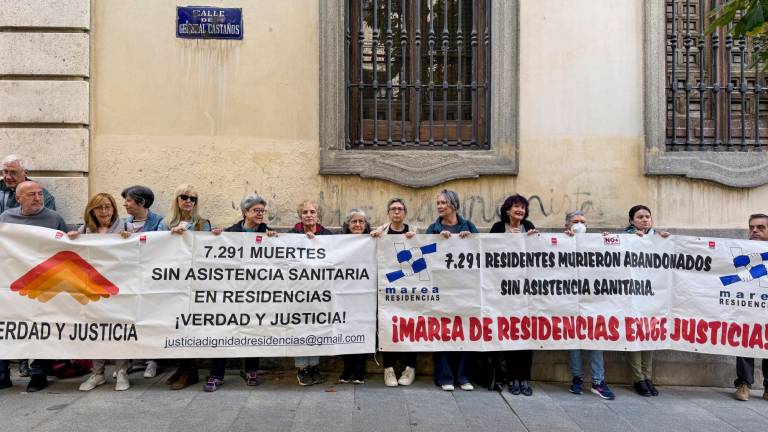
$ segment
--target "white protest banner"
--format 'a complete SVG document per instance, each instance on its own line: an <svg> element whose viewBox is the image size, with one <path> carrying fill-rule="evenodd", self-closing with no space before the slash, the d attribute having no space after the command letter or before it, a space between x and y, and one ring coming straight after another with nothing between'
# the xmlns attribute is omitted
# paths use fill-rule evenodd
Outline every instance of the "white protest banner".
<svg viewBox="0 0 768 432"><path fill-rule="evenodd" d="M221 357L330 355L374 352L376 305L376 268L374 240L365 235L318 236L311 240L303 235L282 234L272 238L263 233L185 233L179 236L164 232L137 234L126 240L116 235L83 235L73 241L59 231L0 223L0 303L0 358L190 358Z"/></svg>
<svg viewBox="0 0 768 432"><path fill-rule="evenodd" d="M385 351L430 351L459 350L482 351L526 349L593 349L627 351L667 349L768 358L768 242L675 236L664 239L658 236L580 234L573 237L544 233L535 235L483 234L466 239L419 235L408 241L402 236L383 236L378 242L379 278L379 347Z"/></svg>

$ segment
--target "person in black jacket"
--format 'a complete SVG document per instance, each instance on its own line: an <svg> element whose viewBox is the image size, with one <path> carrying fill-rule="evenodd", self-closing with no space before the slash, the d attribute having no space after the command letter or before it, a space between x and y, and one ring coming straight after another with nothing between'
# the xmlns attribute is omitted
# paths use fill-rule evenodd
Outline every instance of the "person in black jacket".
<svg viewBox="0 0 768 432"><path fill-rule="evenodd" d="M493 361L496 379L491 382L492 390L501 390L501 383L505 378L509 385L508 389L512 394L530 396L532 395L532 389L529 383L531 373L532 357L532 350L495 352ZM538 233L533 223L527 220L528 216L528 199L518 194L508 196L501 207L500 214L501 220L493 225L490 231L492 233L526 233L530 235Z"/></svg>
<svg viewBox="0 0 768 432"><path fill-rule="evenodd" d="M227 232L252 232L265 233L270 237L278 235L274 231L269 228L264 221L264 217L266 210L266 201L260 196L253 194L242 199L240 206L243 215L243 219L223 230ZM212 360L212 365L209 377L203 387L203 390L207 392L213 392L219 389L223 383L224 376L227 358L217 358ZM259 357L250 357L244 359L244 370L241 375L248 386L255 386L260 384L257 373L259 366ZM212 231L215 235L221 233L220 229L215 229Z"/></svg>
<svg viewBox="0 0 768 432"><path fill-rule="evenodd" d="M297 208L297 212L300 220L289 233L304 234L311 240L317 235L331 235L332 232L323 227L320 223L322 215L322 210L315 201L305 200ZM326 382L327 376L321 373L319 367L319 356L303 356L294 358L297 374L298 385L305 386Z"/></svg>

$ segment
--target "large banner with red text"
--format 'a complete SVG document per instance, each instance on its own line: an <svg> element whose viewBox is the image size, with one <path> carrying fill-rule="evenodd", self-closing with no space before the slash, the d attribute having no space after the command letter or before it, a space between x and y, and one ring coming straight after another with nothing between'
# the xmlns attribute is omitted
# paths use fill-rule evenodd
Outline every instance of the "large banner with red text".
<svg viewBox="0 0 768 432"><path fill-rule="evenodd" d="M675 236L664 239L659 236L580 234L570 237L563 234L482 234L463 239L454 234L448 240L440 236L416 236L409 240L399 235L383 236L378 243L378 317L379 349L386 351L479 351L533 349L591 349L625 351L667 349L768 358L768 242Z"/></svg>
<svg viewBox="0 0 768 432"><path fill-rule="evenodd" d="M83 235L71 241L62 231L0 223L0 359L31 358L43 359L80 358L105 359L332 355L375 351L376 299L376 264L374 240L365 235L319 236L309 240L305 235L283 234L272 238L263 233L191 233L178 235L167 232L136 234L125 240L118 235Z"/></svg>

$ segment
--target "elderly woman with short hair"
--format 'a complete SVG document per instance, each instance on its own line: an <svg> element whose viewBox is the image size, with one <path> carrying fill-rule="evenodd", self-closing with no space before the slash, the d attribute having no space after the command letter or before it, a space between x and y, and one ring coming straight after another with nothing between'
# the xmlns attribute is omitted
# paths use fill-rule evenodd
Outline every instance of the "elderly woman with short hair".
<svg viewBox="0 0 768 432"><path fill-rule="evenodd" d="M226 232L255 233L266 233L269 237L277 236L276 232L269 228L264 221L264 217L266 210L266 201L258 195L254 194L241 199L240 208L242 213L243 219L223 230ZM203 387L204 392L213 392L219 389L223 384L227 358L213 358L209 377ZM244 359L244 370L241 375L248 386L255 386L261 384L258 377L259 357L248 357ZM214 231L215 235L220 232Z"/></svg>
<svg viewBox="0 0 768 432"><path fill-rule="evenodd" d="M74 240L81 234L119 234L124 238L128 238L134 230L133 225L118 218L116 202L110 194L104 193L98 193L88 201L84 214L84 224L76 231L68 231L68 237ZM106 383L105 370L106 361L101 359L93 360L92 374L79 386L79 391L89 391ZM123 391L130 388L130 383L128 377L128 370L130 366L130 360L115 360L116 375L115 391Z"/></svg>
<svg viewBox="0 0 768 432"><path fill-rule="evenodd" d="M289 233L298 234L305 234L309 239L313 239L317 235L331 235L332 232L323 227L320 223L322 215L322 210L315 201L305 200L298 205L297 209L297 213L300 220ZM297 380L299 385L304 386L323 383L327 380L327 376L321 373L319 367L319 356L304 356L302 357L295 357L295 366L297 370Z"/></svg>
<svg viewBox="0 0 768 432"><path fill-rule="evenodd" d="M416 358L416 352L383 352L384 382L387 387L396 387L399 385L407 386L412 384L415 380ZM399 198L391 198L387 204L387 212L388 222L370 233L372 237L377 238L384 234L397 234L404 235L409 239L415 235L416 230L404 222L407 215L407 208L403 199ZM404 368L400 378L398 379L394 369L395 365L399 360Z"/></svg>
<svg viewBox="0 0 768 432"><path fill-rule="evenodd" d="M454 234L458 234L461 239L470 238L472 233L479 233L475 225L470 221L463 218L457 213L460 206L458 194L453 191L445 189L436 196L436 205L439 217L427 229L425 234L439 234L448 239ZM434 373L435 383L446 391L454 391L454 384L458 384L462 390L470 391L474 389L465 371L467 352L435 352L434 357Z"/></svg>
<svg viewBox="0 0 768 432"><path fill-rule="evenodd" d="M199 215L198 202L199 196L195 188L188 184L181 184L175 190L170 207L170 214L159 224L158 231L169 231L173 234L182 235L187 231L211 231L211 222ZM181 359L177 370L170 376L166 382L172 390L179 390L199 382L197 363L196 359Z"/></svg>
<svg viewBox="0 0 768 432"><path fill-rule="evenodd" d="M365 380L366 368L365 364L366 360L366 354L347 354L342 356L344 366L343 371L338 379L339 383L346 383L363 384ZM348 213L342 226L342 234L370 234L371 230L369 221L365 212L358 208L353 208Z"/></svg>

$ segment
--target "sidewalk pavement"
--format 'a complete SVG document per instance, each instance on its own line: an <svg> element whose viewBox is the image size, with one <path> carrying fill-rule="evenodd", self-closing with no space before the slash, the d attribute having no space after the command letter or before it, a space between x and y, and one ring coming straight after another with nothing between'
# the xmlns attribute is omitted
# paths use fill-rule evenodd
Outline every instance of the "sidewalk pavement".
<svg viewBox="0 0 768 432"><path fill-rule="evenodd" d="M410 387L386 388L379 374L369 375L364 385L333 384L298 387L293 371L265 371L259 387L247 387L235 371L228 371L224 386L214 393L202 393L202 369L201 383L180 391L170 391L164 383L170 370L153 379L143 379L140 371L131 374L132 389L124 392L114 392L114 380L90 392L79 392L77 388L82 378L55 381L44 391L31 394L25 393L26 379L14 376L14 387L0 391L0 431L164 431L293 431L297 432L344 431L483 431L691 431L695 432L768 431L768 402L762 399L762 390L753 390L750 402L740 402L733 399L733 389L690 387L659 387L660 397L646 398L637 395L630 387L612 386L617 396L615 401L605 401L587 391L582 395L570 394L566 383L533 382L534 394L528 397L488 391L483 388L467 391L445 392L433 385L429 377L421 377Z"/></svg>

